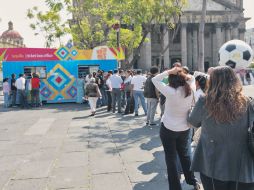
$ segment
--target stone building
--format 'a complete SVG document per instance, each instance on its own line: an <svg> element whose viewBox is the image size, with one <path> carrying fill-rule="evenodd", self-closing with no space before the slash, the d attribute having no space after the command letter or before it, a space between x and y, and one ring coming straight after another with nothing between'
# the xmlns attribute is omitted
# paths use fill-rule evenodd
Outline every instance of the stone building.
<svg viewBox="0 0 254 190"><path fill-rule="evenodd" d="M205 30L205 68L218 65L218 51L222 44L227 41L233 39L239 39L244 40L245 28L245 22L249 19L244 18L243 9L243 0L207 0L207 12ZM201 18L202 0L189 0L185 8L184 6L183 14L181 17L181 27L169 49L164 53L163 60L164 67L171 67L176 60L180 60L182 64L187 66L193 70L197 70L198 54L198 31ZM160 33L156 30L151 32L147 37L150 39L148 43L144 44L141 51L140 58L136 65L137 68L147 69L154 65L158 65L161 49L159 37ZM164 46L166 46L172 38L172 31L169 31L164 37Z"/></svg>
<svg viewBox="0 0 254 190"><path fill-rule="evenodd" d="M171 67L173 63L177 60L181 61L183 65L187 66L192 70L197 70L198 54L198 34L200 19L201 21L202 0L187 0L187 4L183 9L183 14L181 17L180 28L173 41L172 40L173 31L164 31L167 33L163 37L163 46L160 34L160 26L156 26L154 30L146 36L149 40L143 45L139 60L134 64L134 68L139 68L147 71L152 65L158 65L160 61L160 57L162 46L166 47L169 43L169 49L164 53L162 62L164 67ZM207 0L207 12L205 30L205 70L209 67L218 65L218 51L222 44L227 41L233 39L239 39L244 40L245 28L245 24L248 19L244 17L243 0ZM73 0L74 7L81 6L82 1Z"/></svg>
<svg viewBox="0 0 254 190"><path fill-rule="evenodd" d="M250 45L254 52L254 28L250 28L252 29L247 29L245 35L245 42Z"/></svg>
<svg viewBox="0 0 254 190"><path fill-rule="evenodd" d="M23 43L23 37L18 33L20 32L15 31L13 28L13 23L10 21L8 24L8 30L4 31L0 37L0 48L12 48L25 47L25 45Z"/></svg>

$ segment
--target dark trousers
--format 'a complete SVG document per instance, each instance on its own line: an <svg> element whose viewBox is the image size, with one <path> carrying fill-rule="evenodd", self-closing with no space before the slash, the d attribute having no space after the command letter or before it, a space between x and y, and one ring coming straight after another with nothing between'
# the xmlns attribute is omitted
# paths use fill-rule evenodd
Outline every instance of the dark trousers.
<svg viewBox="0 0 254 190"><path fill-rule="evenodd" d="M120 114L121 110L121 93L120 88L113 88L112 91L112 100L113 112L115 112L116 106L116 102L117 100L118 107L118 111Z"/></svg>
<svg viewBox="0 0 254 190"><path fill-rule="evenodd" d="M187 184L191 185L195 185L197 181L196 180L194 174L194 172L190 171L191 160L190 145L190 130L178 132L172 131L166 128L162 122L160 132L160 136L165 153L165 159L167 167L168 177L169 189L172 190L182 190L179 177L178 178L177 153L179 156L180 160L185 178Z"/></svg>
<svg viewBox="0 0 254 190"><path fill-rule="evenodd" d="M112 98L111 91L107 91L107 101L108 99L107 104L107 111L110 111L112 108Z"/></svg>
<svg viewBox="0 0 254 190"><path fill-rule="evenodd" d="M15 106L16 104L16 97L17 91L15 90L11 90L11 102L12 106Z"/></svg>
<svg viewBox="0 0 254 190"><path fill-rule="evenodd" d="M35 88L31 90L31 104L34 106L39 106L40 105L40 101L39 92L40 92L39 88Z"/></svg>
<svg viewBox="0 0 254 190"><path fill-rule="evenodd" d="M132 95L131 97L131 92L126 92L126 98L127 102L125 110L125 114L134 113L134 99Z"/></svg>
<svg viewBox="0 0 254 190"><path fill-rule="evenodd" d="M200 173L200 177L204 188L204 190L254 190L254 183L238 183L238 188L236 182L227 182L213 179L204 175L205 174Z"/></svg>
<svg viewBox="0 0 254 190"><path fill-rule="evenodd" d="M24 90L18 90L19 96L19 101L21 108L28 108L27 98L26 91Z"/></svg>
<svg viewBox="0 0 254 190"><path fill-rule="evenodd" d="M126 103L126 94L124 90L121 90L121 106L124 107L125 107Z"/></svg>

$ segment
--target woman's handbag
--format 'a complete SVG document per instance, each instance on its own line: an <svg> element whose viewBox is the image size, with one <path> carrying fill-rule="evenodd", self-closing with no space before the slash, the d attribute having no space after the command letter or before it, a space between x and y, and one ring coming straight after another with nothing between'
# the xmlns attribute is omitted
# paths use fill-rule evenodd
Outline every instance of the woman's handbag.
<svg viewBox="0 0 254 190"><path fill-rule="evenodd" d="M193 138L192 138L196 145L198 144L201 134L201 129L203 128L199 127L196 131L195 129L194 132Z"/></svg>
<svg viewBox="0 0 254 190"><path fill-rule="evenodd" d="M253 158L254 158L254 122L251 117L251 112L252 114L253 110L251 103L250 103L248 107L248 148Z"/></svg>
<svg viewBox="0 0 254 190"><path fill-rule="evenodd" d="M131 90L131 83L129 82L125 84L125 89L124 87L125 92L130 92Z"/></svg>

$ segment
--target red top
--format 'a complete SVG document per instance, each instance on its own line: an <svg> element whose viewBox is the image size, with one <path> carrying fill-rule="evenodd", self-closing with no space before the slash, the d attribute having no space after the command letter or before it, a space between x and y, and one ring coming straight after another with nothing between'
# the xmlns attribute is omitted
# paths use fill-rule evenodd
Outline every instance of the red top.
<svg viewBox="0 0 254 190"><path fill-rule="evenodd" d="M31 82L32 89L37 88L41 87L40 86L40 79L38 78L33 78L32 77Z"/></svg>

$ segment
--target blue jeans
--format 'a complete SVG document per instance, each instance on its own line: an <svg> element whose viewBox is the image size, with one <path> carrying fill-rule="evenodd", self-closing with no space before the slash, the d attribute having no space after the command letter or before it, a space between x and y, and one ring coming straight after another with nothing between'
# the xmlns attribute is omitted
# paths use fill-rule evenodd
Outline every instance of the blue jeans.
<svg viewBox="0 0 254 190"><path fill-rule="evenodd" d="M139 103L138 99L140 99L142 107L146 115L147 113L147 105L146 105L144 96L143 91L133 91L133 93L135 104L135 114L138 114L138 103Z"/></svg>
<svg viewBox="0 0 254 190"><path fill-rule="evenodd" d="M4 93L4 107L6 107L6 109L9 105L9 93Z"/></svg>

